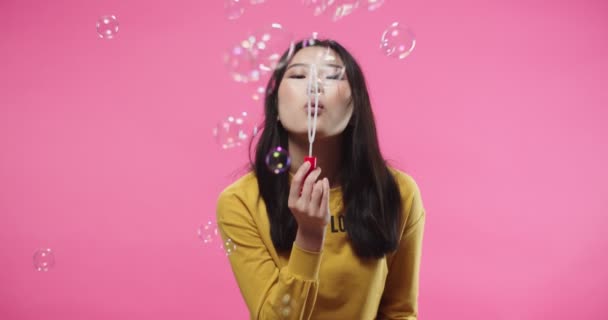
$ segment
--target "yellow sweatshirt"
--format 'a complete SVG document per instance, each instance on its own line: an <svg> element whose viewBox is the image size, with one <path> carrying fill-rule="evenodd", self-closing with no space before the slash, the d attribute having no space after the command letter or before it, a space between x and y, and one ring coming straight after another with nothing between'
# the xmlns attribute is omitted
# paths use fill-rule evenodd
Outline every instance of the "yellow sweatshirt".
<svg viewBox="0 0 608 320"><path fill-rule="evenodd" d="M327 227L325 240L321 252L311 252L294 245L290 253L280 254L275 250L270 234L270 226L263 198L258 201L258 188L255 173L249 172L224 189L219 196L217 207L217 221L220 233L224 241L231 241L236 249L228 256L235 277L252 319L312 319L317 320L392 319L417 319L420 258L425 219L425 213L418 186L411 176L394 168L389 167L400 187L403 205L401 231L398 249L380 259L362 260L357 257L346 236L343 221L343 210L340 186L330 189L330 206L331 220Z"/></svg>

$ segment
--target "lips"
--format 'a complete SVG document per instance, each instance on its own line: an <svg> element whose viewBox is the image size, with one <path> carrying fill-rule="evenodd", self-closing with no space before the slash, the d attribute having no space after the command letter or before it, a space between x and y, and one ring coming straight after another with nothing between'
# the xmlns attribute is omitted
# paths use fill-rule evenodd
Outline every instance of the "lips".
<svg viewBox="0 0 608 320"><path fill-rule="evenodd" d="M324 105L320 103L318 105L319 110L324 109ZM314 102L313 101L311 104L311 108L314 112L315 106ZM305 110L306 109L308 108L308 104L306 103L304 106Z"/></svg>

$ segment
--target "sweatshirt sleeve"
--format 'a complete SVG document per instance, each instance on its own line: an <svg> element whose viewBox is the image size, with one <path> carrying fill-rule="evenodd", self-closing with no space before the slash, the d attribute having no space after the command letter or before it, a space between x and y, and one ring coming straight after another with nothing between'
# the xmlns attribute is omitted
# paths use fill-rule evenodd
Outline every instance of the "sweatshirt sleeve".
<svg viewBox="0 0 608 320"><path fill-rule="evenodd" d="M287 266L279 267L272 258L266 245L260 236L259 230L249 210L243 201L236 194L223 191L219 198L217 206L217 216L218 228L224 241L230 240L237 247L228 257L239 288L249 310L251 319L310 319L317 296L319 281L319 271L322 252L311 252L294 245Z"/></svg>
<svg viewBox="0 0 608 320"><path fill-rule="evenodd" d="M384 290L378 312L378 320L393 319L418 320L418 305L419 277L422 243L426 215L418 187L414 182L414 190L410 209L398 248L391 260Z"/></svg>

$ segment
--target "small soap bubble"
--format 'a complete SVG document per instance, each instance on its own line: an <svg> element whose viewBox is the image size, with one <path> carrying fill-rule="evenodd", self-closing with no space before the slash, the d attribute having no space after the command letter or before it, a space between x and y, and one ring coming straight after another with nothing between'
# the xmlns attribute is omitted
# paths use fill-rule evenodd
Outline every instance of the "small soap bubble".
<svg viewBox="0 0 608 320"><path fill-rule="evenodd" d="M236 244L232 241L233 240L229 238L227 239L226 239L221 247L224 251L227 256L229 256L233 254L235 252L237 248Z"/></svg>
<svg viewBox="0 0 608 320"><path fill-rule="evenodd" d="M268 169L272 172L276 174L280 174L285 172L290 168L291 160L288 152L284 147L278 146L270 151L266 157L266 162Z"/></svg>
<svg viewBox="0 0 608 320"><path fill-rule="evenodd" d="M208 221L200 226L199 227L197 233L199 238L203 241L204 244L209 244L217 241L218 237L219 237L217 225L212 221Z"/></svg>
<svg viewBox="0 0 608 320"><path fill-rule="evenodd" d="M266 92L266 88L264 86L260 85L259 85L255 87L254 92L252 95L252 99L256 101L263 101L263 100L265 97Z"/></svg>
<svg viewBox="0 0 608 320"><path fill-rule="evenodd" d="M331 10L328 10L333 13L331 18L334 22L342 19L347 16L351 15L359 6L359 0L355 1L351 0L333 0L331 3Z"/></svg>
<svg viewBox="0 0 608 320"><path fill-rule="evenodd" d="M328 9L331 4L333 0L302 0L303 5L308 8L313 10L313 15L317 16L321 15Z"/></svg>
<svg viewBox="0 0 608 320"><path fill-rule="evenodd" d="M386 56L393 57L399 59L404 59L410 55L414 48L416 43L415 37L412 31L407 26L401 25L397 22L393 22L383 33L381 38L380 47L383 52Z"/></svg>
<svg viewBox="0 0 608 320"><path fill-rule="evenodd" d="M383 5L384 1L385 0L367 0L367 9L370 11L374 11L376 10Z"/></svg>
<svg viewBox="0 0 608 320"><path fill-rule="evenodd" d="M250 122L247 112L243 112L236 116L228 116L217 125L212 131L212 133L218 145L223 149L228 149L238 147L242 145L245 145L249 138L253 137L257 132L257 127Z"/></svg>
<svg viewBox="0 0 608 320"><path fill-rule="evenodd" d="M53 268L55 264L55 259L54 254L52 250L48 248L42 248L44 249L39 249L35 252L33 257L34 267L37 271L46 272Z"/></svg>
<svg viewBox="0 0 608 320"><path fill-rule="evenodd" d="M241 17L243 14L245 10L245 0L225 0L224 5L226 17L230 20L235 20Z"/></svg>
<svg viewBox="0 0 608 320"><path fill-rule="evenodd" d="M113 39L119 31L119 25L116 16L112 15L104 15L99 18L96 23L96 29L99 37L105 39Z"/></svg>

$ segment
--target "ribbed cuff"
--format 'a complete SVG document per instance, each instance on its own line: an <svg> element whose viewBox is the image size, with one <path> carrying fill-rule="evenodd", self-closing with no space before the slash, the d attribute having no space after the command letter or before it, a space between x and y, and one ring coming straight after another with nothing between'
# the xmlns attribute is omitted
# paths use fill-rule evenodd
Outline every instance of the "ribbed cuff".
<svg viewBox="0 0 608 320"><path fill-rule="evenodd" d="M314 280L318 279L320 266L321 258L322 251L318 252L307 251L307 250L301 248L294 243L292 249L288 264L287 266L290 273L301 278L308 280Z"/></svg>

